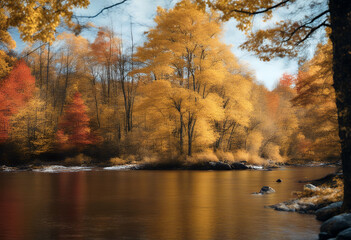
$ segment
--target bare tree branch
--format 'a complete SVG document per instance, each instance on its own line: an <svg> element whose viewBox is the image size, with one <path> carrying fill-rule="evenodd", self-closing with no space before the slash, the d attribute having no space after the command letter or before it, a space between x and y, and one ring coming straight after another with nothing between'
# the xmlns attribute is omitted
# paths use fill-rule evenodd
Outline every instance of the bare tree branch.
<svg viewBox="0 0 351 240"><path fill-rule="evenodd" d="M235 12L239 13L243 13L251 15L254 15L264 13L276 8L277 8L284 5L290 1L292 0L285 0L277 4L267 8L260 10L252 12L247 11L240 9L242 10L235 9L231 10L230 13Z"/></svg>
<svg viewBox="0 0 351 240"><path fill-rule="evenodd" d="M42 44L33 50L32 50L24 55L24 57L27 57L34 52L45 45L49 44L47 43L42 43Z"/></svg>
<svg viewBox="0 0 351 240"><path fill-rule="evenodd" d="M91 16L73 16L76 18L94 18L98 16L104 12L104 11L120 5L128 1L129 0L122 0L122 1L111 5L103 8L96 14Z"/></svg>
<svg viewBox="0 0 351 240"><path fill-rule="evenodd" d="M305 28L313 29L313 27L309 26L308 25L312 23L324 15L330 12L328 11L330 10L326 10L310 20L310 21L307 22L294 29L294 31L290 33L289 37L285 40L282 42L288 42L293 37L295 33L297 33L300 29ZM325 25L328 26L330 25L325 22L327 21L324 21Z"/></svg>
<svg viewBox="0 0 351 240"><path fill-rule="evenodd" d="M308 34L303 38L295 44L297 46L303 42L308 38L316 31L320 28L322 27L326 27L329 25L326 23L327 21L326 19L325 21L315 27L311 28L310 32L308 32Z"/></svg>

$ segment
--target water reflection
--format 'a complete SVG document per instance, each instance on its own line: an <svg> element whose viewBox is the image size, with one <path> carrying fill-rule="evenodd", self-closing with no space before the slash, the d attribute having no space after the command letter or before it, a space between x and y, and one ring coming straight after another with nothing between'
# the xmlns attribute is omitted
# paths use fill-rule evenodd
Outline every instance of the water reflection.
<svg viewBox="0 0 351 240"><path fill-rule="evenodd" d="M29 172L9 173L0 173L0 239L196 239L315 239L320 224L311 216L273 211L263 207L292 198L291 192L302 188L302 184L296 182L305 178L313 179L334 171L332 168L288 168L274 171L227 171L223 172L207 171L142 171L112 172L102 171L50 174ZM276 189L276 193L264 196L251 195L265 185L269 185ZM278 178L284 179L280 185L274 181Z"/></svg>

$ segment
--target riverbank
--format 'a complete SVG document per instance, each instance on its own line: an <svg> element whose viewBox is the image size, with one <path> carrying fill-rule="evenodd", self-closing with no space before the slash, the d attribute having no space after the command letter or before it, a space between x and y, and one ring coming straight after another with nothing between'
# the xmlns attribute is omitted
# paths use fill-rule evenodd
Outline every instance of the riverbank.
<svg viewBox="0 0 351 240"><path fill-rule="evenodd" d="M52 162L48 162L43 164L33 164L17 166L16 167L4 165L0 166L0 172L30 171L41 172L75 172L80 171L103 170L245 170L249 169L258 170L270 170L265 166L249 165L242 163L236 162L232 163L214 162L206 162L190 164L191 163L186 164L172 163L174 164L166 163L133 163L120 165L102 164L87 164L73 165L69 163L61 162L62 163Z"/></svg>
<svg viewBox="0 0 351 240"><path fill-rule="evenodd" d="M112 159L109 161L101 161L87 157L81 154L74 157L64 159L66 160L53 161L35 160L27 164L15 165L0 165L0 171L6 172L15 171L54 171L57 169L64 171L79 171L81 168L83 172L89 169L106 170L205 170L223 171L238 170L262 170L269 171L276 168L286 167L323 167L338 166L332 163L309 162L305 164L277 163L270 161L263 165L251 164L245 161L236 162L232 161L188 161L184 160L152 161L137 161L132 159L130 160Z"/></svg>
<svg viewBox="0 0 351 240"><path fill-rule="evenodd" d="M343 195L343 174L339 172L334 174L330 174L322 178L308 181L301 181L299 182L309 183L305 185L303 191L299 191L292 193L298 198L269 206L267 207L272 208L278 211L285 211L303 213L311 214L315 214L317 210L336 202L342 201Z"/></svg>
<svg viewBox="0 0 351 240"><path fill-rule="evenodd" d="M309 181L302 181L305 182L310 182L304 186L304 190L300 192L296 192L297 198L292 200L268 206L270 208L280 211L297 212L306 214L315 214L317 220L323 222L320 227L319 240L326 240L330 239L343 240L351 239L351 213L343 213L342 207L343 193L343 175L341 171L333 174L329 174L322 178Z"/></svg>

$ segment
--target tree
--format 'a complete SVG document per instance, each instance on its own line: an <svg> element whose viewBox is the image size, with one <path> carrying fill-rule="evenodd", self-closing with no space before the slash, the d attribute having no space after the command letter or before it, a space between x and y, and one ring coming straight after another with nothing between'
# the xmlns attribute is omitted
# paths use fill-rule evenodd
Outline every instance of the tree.
<svg viewBox="0 0 351 240"><path fill-rule="evenodd" d="M224 118L220 121L216 121L215 124L216 131L218 132L218 137L216 141L214 146L214 150L220 149L224 151L230 151L232 147L232 142L233 138L238 138L236 132L238 129L238 127L248 127L250 123L250 119L252 116L252 112L253 108L251 100L252 86L253 84L250 78L243 76L235 71L239 66L231 66L228 70L227 75L224 82L218 85L217 91L219 95L223 100L222 107L224 111Z"/></svg>
<svg viewBox="0 0 351 240"><path fill-rule="evenodd" d="M65 108L63 116L60 120L58 129L57 134L57 139L58 143L62 146L66 146L69 148L73 147L79 150L83 149L86 146L94 143L93 136L90 129L89 124L90 119L87 113L87 108L82 98L80 92L76 91L73 96L72 100L70 102Z"/></svg>
<svg viewBox="0 0 351 240"><path fill-rule="evenodd" d="M59 80L63 81L62 86L61 93L59 94L61 102L60 111L60 115L62 114L63 110L70 87L75 85L78 80L77 79L82 77L85 73L84 68L85 63L84 55L87 53L89 44L87 40L81 36L76 36L73 34L67 33L63 33L58 36L58 40L62 41L63 45L61 49L60 48L61 55L60 59L57 61L56 66L59 67Z"/></svg>
<svg viewBox="0 0 351 240"><path fill-rule="evenodd" d="M187 153L190 157L197 144L202 147L214 142L216 138L212 125L214 120L220 120L225 115L222 106L222 100L214 90L215 86L225 80L227 70L224 61L228 48L220 42L221 27L217 20L215 14L211 15L200 9L189 0L185 0L178 3L175 8L168 11L159 7L155 21L158 25L147 33L148 40L142 48L138 48L136 55L136 61L145 62L145 66L136 72L148 74L150 82L155 81L154 87L159 80L167 81L171 84L169 88L170 94L163 94L169 99L167 108L171 108L178 117L173 119L177 125L173 131L179 138L179 154L183 153L182 146L186 138Z"/></svg>
<svg viewBox="0 0 351 240"><path fill-rule="evenodd" d="M71 20L73 14L72 10L75 8L87 7L89 4L89 0L67 0L63 1L49 0L28 0L22 1L6 0L1 2L1 18L5 19L5 25L1 26L6 30L11 27L16 27L21 34L21 38L25 41L34 42L34 41L51 42L55 37L56 30L62 19L67 25L72 25ZM5 32L6 36L9 32Z"/></svg>
<svg viewBox="0 0 351 240"><path fill-rule="evenodd" d="M284 73L280 79L279 81L279 85L285 88L290 88L295 84L296 80L294 76L286 73Z"/></svg>
<svg viewBox="0 0 351 240"><path fill-rule="evenodd" d="M17 113L20 108L30 99L34 91L35 85L35 80L31 73L30 69L23 60L19 60L15 65L8 76L4 80L0 82L0 138L0 142L6 141L10 130L10 118L13 114Z"/></svg>
<svg viewBox="0 0 351 240"><path fill-rule="evenodd" d="M340 154L340 144L338 134L337 109L335 102L335 92L333 87L332 70L332 48L330 40L327 44L319 45L315 56L309 61L303 64L300 68L296 84L297 94L292 101L294 105L302 111L300 118L303 124L299 124L303 134L310 143L309 154L318 159L332 158L331 159L339 158Z"/></svg>
<svg viewBox="0 0 351 240"><path fill-rule="evenodd" d="M20 146L23 152L29 155L38 155L44 153L48 151L53 147L54 133L55 122L50 120L52 120L53 110L50 105L43 101L39 96L39 92L38 90L34 97L17 113L11 117L11 133L10 131L11 140Z"/></svg>
<svg viewBox="0 0 351 240"><path fill-rule="evenodd" d="M90 46L92 53L96 58L97 62L101 64L105 69L106 72L104 77L102 78L103 82L107 81L107 88L105 93L104 91L104 95L106 103L110 103L110 99L112 94L113 69L112 68L114 63L118 61L118 57L120 54L120 39L116 37L112 30L106 29L101 28L98 33L96 38Z"/></svg>
<svg viewBox="0 0 351 240"><path fill-rule="evenodd" d="M26 0L22 1L10 0L5 0L0 2L0 73L0 77L5 76L12 66L6 56L6 51L10 50L15 48L16 44L12 38L8 31L11 28L17 28L20 33L23 40L30 42L41 41L45 43L52 42L55 38L56 28L58 27L62 20L69 26L73 26L71 19L73 14L72 11L74 7L87 7L89 4L89 0L66 0L62 1L50 0Z"/></svg>
<svg viewBox="0 0 351 240"><path fill-rule="evenodd" d="M273 57L282 57L287 56L294 57L298 55L299 51L309 38L323 29L328 28L329 34L333 47L333 79L336 97L336 103L338 112L339 134L341 145L341 157L344 175L344 196L343 207L345 211L351 211L351 69L349 65L351 61L351 36L349 33L351 30L350 14L351 10L351 1L346 0L312 1L276 0L251 0L247 1L241 0L196 0L202 6L207 5L222 12L222 20L226 21L233 18L238 22L236 27L248 33L248 39L241 47L255 52L264 60L269 60ZM272 18L274 12L280 11L284 13L289 13L298 9L305 14L284 14L285 19L276 23L271 27L249 33L252 28L252 22L253 16L261 14L264 21Z"/></svg>

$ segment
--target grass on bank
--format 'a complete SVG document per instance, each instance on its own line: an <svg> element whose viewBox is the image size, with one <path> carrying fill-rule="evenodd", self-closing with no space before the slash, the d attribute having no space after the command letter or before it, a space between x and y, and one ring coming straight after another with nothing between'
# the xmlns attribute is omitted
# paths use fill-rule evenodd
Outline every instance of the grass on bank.
<svg viewBox="0 0 351 240"><path fill-rule="evenodd" d="M294 193L298 198L300 203L311 203L315 205L321 205L321 206L329 204L335 202L342 201L343 199L343 186L344 188L342 176L337 174L333 177L320 184L317 188L313 189L306 188L302 191L298 192L294 192Z"/></svg>

